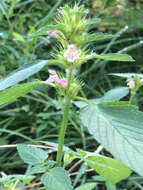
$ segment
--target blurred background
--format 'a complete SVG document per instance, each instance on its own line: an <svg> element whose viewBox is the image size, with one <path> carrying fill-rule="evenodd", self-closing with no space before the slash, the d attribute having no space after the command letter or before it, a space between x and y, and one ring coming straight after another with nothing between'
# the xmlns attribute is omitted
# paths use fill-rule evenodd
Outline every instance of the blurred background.
<svg viewBox="0 0 143 190"><path fill-rule="evenodd" d="M79 94L89 99L102 97L109 89L121 86L126 86L125 79L114 77L107 74L112 73L121 73L126 72L143 73L143 0L77 0L76 3L80 5L84 5L87 11L87 18L92 18L96 17L101 18L101 23L91 26L90 32L114 34L113 39L95 42L90 44L91 50L98 53L108 53L110 52L127 53L133 57L136 61L132 63L126 62L115 62L99 60L93 60L81 66L78 72L81 80L85 83ZM56 40L47 36L33 35L39 29L46 25L54 23L54 19L58 8L66 4L73 6L76 2L73 0L0 0L0 79L1 79L26 64L36 63L40 60L46 60L51 58L51 53L56 44ZM23 143L34 143L38 141L57 143L58 132L61 119L62 112L60 108L61 103L56 93L53 89L39 86L30 93L23 97L13 102L0 107L0 145ZM69 124L65 144L75 151L75 147L90 151L94 151L98 145L96 141L88 133L83 127L77 113L77 108L73 106L71 111ZM0 148L0 171L4 171L6 174L23 173L25 172L26 167L20 159L15 148ZM117 190L143 190L143 179L134 173L129 179L121 182L117 185ZM97 177L94 172L80 177L75 183L75 185L82 182L95 181L100 184L96 188L96 190L106 189L103 184L102 180ZM138 105L143 112L143 89L141 88L134 100L134 104ZM44 68L41 72L33 76L29 80L36 78L44 80L48 79L47 72L48 68ZM55 155L51 152L51 160ZM128 101L128 96L123 99ZM103 152L107 155L111 154Z"/></svg>

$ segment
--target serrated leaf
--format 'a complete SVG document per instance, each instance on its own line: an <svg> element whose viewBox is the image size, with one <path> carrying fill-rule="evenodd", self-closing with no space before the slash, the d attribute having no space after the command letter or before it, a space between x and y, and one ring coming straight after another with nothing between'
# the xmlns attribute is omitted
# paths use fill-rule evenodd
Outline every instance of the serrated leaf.
<svg viewBox="0 0 143 190"><path fill-rule="evenodd" d="M41 180L43 184L51 190L71 190L73 189L71 183L71 181L67 173L63 168L59 167L56 167L52 169L51 170L49 173L45 173L42 177Z"/></svg>
<svg viewBox="0 0 143 190"><path fill-rule="evenodd" d="M130 56L126 54L111 53L108 54L103 54L97 55L99 54L94 54L90 56L90 55L86 58L89 59L93 59L94 58L106 60L117 61L122 61L126 62L127 61L131 61L131 62L135 60Z"/></svg>
<svg viewBox="0 0 143 190"><path fill-rule="evenodd" d="M105 178L105 179L113 184L115 184L122 180L122 179L126 178L131 174L131 170L121 162L118 160L113 159L105 156L99 155L100 154L86 152L82 150L78 150L78 152L82 157L87 156L89 157L86 160L85 158L85 162L98 173Z"/></svg>
<svg viewBox="0 0 143 190"><path fill-rule="evenodd" d="M36 86L42 83L43 82L37 81L33 82L31 82L18 85L14 86L0 92L0 105L10 102L20 97L21 96L23 96L29 92Z"/></svg>
<svg viewBox="0 0 143 190"><path fill-rule="evenodd" d="M129 92L129 88L127 87L119 87L112 89L105 93L105 94L101 99L105 101L108 101L119 100L126 96Z"/></svg>
<svg viewBox="0 0 143 190"><path fill-rule="evenodd" d="M17 146L18 152L21 158L25 163L33 165L40 164L44 162L47 158L48 156L47 152L46 152L43 150L39 148L33 147L29 145L26 145L20 144L18 145Z"/></svg>
<svg viewBox="0 0 143 190"><path fill-rule="evenodd" d="M129 92L129 88L127 87L117 87L113 89L112 89L105 93L105 94L102 98L90 99L89 98L89 102L94 103L92 104L96 104L109 101L118 100L119 100L126 96ZM78 108L82 108L88 105L86 102L82 101L73 101L73 102Z"/></svg>
<svg viewBox="0 0 143 190"><path fill-rule="evenodd" d="M96 185L96 183L87 183L85 184L84 184L76 188L75 190L92 190Z"/></svg>
<svg viewBox="0 0 143 190"><path fill-rule="evenodd" d="M138 77L143 78L143 74L129 73L110 73L109 75L117 76L125 78L131 78Z"/></svg>
<svg viewBox="0 0 143 190"><path fill-rule="evenodd" d="M120 104L120 102L115 104L110 103L106 104L101 104L94 106L92 105L87 107L82 111L81 115L83 123L87 126L89 131L99 143L100 143L110 152L111 152L116 159L121 161L130 168L142 176L143 176L143 150L142 152L143 146L143 113L137 110L138 109L134 106L124 104Z"/></svg>
<svg viewBox="0 0 143 190"><path fill-rule="evenodd" d="M5 78L1 80L0 81L0 91L1 91L11 86L13 86L22 81L26 79L39 71L45 66L48 61L46 60L42 60L44 61L40 61L39 63L32 65L26 65L26 66L19 69L14 72Z"/></svg>

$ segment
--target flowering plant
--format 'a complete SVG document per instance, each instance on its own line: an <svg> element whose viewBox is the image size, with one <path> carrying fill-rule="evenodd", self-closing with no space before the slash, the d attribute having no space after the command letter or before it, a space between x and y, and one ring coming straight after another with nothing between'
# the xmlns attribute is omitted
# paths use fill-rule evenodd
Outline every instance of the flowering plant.
<svg viewBox="0 0 143 190"><path fill-rule="evenodd" d="M118 89L114 89L106 93L101 99L95 100L89 100L83 97L77 96L84 83L75 74L78 68L84 63L88 64L88 60L93 59L99 59L115 61L134 61L131 56L124 54L109 53L107 54L99 54L92 52L88 49L89 43L93 41L112 38L114 35L102 34L93 34L88 31L88 26L95 23L100 22L100 19L87 19L84 7L79 7L76 5L72 8L65 6L59 9L57 18L55 20L55 25L46 26L37 31L36 35L41 35L46 34L50 37L55 38L58 42L57 48L53 54L53 59L49 60L43 60L36 64L21 69L0 81L0 104L3 104L13 100L27 93L39 84L53 86L57 91L59 96L63 98L63 115L59 135L56 158L56 161L47 160L48 156L47 152L39 148L32 145L17 145L18 152L23 161L32 166L29 175L22 175L4 176L0 179L5 189L9 187L10 190L17 187L17 181L23 181L29 184L36 174L40 174L41 183L44 184L45 189L56 190L71 190L74 188L70 176L74 175L71 172L84 161L94 172L95 171L102 176L106 184L107 188L112 187L121 180L127 178L131 173L131 169L142 175L142 164L138 165L136 162L136 158L140 164L143 160L143 154L139 146L143 144L142 135L138 135L138 133L143 131L142 127L143 119L143 113L139 111L132 103L133 98L136 92L142 85L143 76L140 74L123 74L117 73L113 75L127 78L127 85L130 87L122 87ZM80 110L81 108L80 115L83 125L87 127L90 134L101 144L94 153L78 149L74 151L69 148L64 148L64 142L70 111L73 102ZM39 71L46 65L55 65L61 67L64 72L63 74L59 73L55 70L49 69L47 73L48 76L46 81L35 81L16 85L20 82ZM77 190L91 189L95 187L97 183L88 183L74 189ZM104 147L108 151L115 157L112 158L99 154ZM128 102L118 101L129 93L129 89L131 89L131 98ZM69 169L67 173L66 169L75 159L79 159L79 161L74 163ZM119 96L113 96L116 91ZM136 134L136 140L134 137Z"/></svg>

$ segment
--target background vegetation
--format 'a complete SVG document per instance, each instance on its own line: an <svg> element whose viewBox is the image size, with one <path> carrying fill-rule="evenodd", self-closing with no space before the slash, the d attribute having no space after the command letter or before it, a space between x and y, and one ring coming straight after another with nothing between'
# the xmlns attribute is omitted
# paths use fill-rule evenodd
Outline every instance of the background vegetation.
<svg viewBox="0 0 143 190"><path fill-rule="evenodd" d="M84 81L85 85L80 93L84 96L90 98L101 98L109 89L121 86L126 86L126 81L122 79L108 75L109 73L130 72L142 73L143 69L142 63L143 47L143 30L143 2L140 0L78 0L77 3L82 4L87 8L87 17L98 17L102 19L101 23L92 27L91 32L95 30L116 35L112 40L108 40L97 43L92 43L92 49L96 52L102 53L109 52L128 53L137 61L134 63L118 63L99 60L91 61L87 64L82 65L78 73L80 78ZM32 35L45 25L52 24L58 7L62 6L67 3L72 6L76 2L72 0L6 0L0 2L0 42L1 46L0 51L0 78L3 78L16 69L23 66L38 62L38 60L50 59L52 50L54 49L55 40L47 36ZM43 141L43 144L57 143L58 130L62 112L59 108L60 101L57 97L56 93L53 89L40 86L27 95L9 104L0 107L0 145L13 145L19 143L34 143L38 141ZM92 152L97 148L98 144L84 128L78 117L76 107L73 106L70 116L70 123L67 132L66 145L72 149L81 148ZM6 148L0 147L0 171L9 174L19 173L23 174L27 169L19 157L15 148ZM73 178L74 185L91 181L96 181L99 185L94 189L99 190L105 189L103 179L98 176L94 171L83 175L82 171L86 170L86 165L81 165L78 176ZM131 177L121 182L117 187L118 190L124 189L129 190L143 190L143 182L142 178L134 173ZM138 105L142 111L143 89L141 89L134 99L134 104ZM46 80L48 77L44 69L41 75L37 74L34 78L39 78ZM55 157L55 153L51 151L51 155L50 159ZM110 154L104 151L106 155Z"/></svg>

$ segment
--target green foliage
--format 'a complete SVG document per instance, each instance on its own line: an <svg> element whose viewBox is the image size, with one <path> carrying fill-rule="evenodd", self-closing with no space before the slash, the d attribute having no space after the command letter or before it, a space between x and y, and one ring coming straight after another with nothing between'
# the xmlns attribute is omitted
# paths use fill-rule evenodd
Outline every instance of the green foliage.
<svg viewBox="0 0 143 190"><path fill-rule="evenodd" d="M107 190L116 190L116 186L107 181L106 184Z"/></svg>
<svg viewBox="0 0 143 190"><path fill-rule="evenodd" d="M4 15L6 15L8 10L6 5L4 1L2 0L0 2L0 9Z"/></svg>
<svg viewBox="0 0 143 190"><path fill-rule="evenodd" d="M134 61L134 59L130 56L126 54L122 54L110 53L111 54L106 54L96 55L98 54L91 55L91 58L89 55L89 59L95 58L107 60L118 61Z"/></svg>
<svg viewBox="0 0 143 190"><path fill-rule="evenodd" d="M115 184L122 180L122 179L126 178L131 174L131 170L123 164L118 160L117 160L107 157L94 153L85 152L81 150L78 151L78 152L81 156L85 157L84 156L88 157L85 160L86 163L98 173L102 176L108 181L113 184Z"/></svg>
<svg viewBox="0 0 143 190"><path fill-rule="evenodd" d="M25 42L25 41L24 37L20 34L16 32L13 32L13 35L15 39L21 41L21 42Z"/></svg>
<svg viewBox="0 0 143 190"><path fill-rule="evenodd" d="M89 131L94 137L96 139L109 151L111 152L116 159L120 160L130 168L141 175L142 175L142 172L141 163L143 159L143 154L140 148L142 145L142 133L143 113L137 110L138 109L134 106L129 105L124 103L116 102L114 103L110 102L112 103L107 103L96 105L89 106L82 111L81 115L83 123L87 126Z"/></svg>
<svg viewBox="0 0 143 190"><path fill-rule="evenodd" d="M35 82L17 85L15 85L31 76L32 80L36 78L42 80L47 78L46 68L39 74L35 74L40 71L45 65L54 65L54 70L57 66L61 66L60 71L68 67L64 60L58 59L54 60L54 56L61 57L66 49L68 44L75 43L82 53L81 56L81 63L92 51L97 53L96 58L79 67L75 72L78 79L84 80L84 88L80 90L79 95L92 98L91 102L97 104L107 101L118 100L122 98L127 101L129 92L129 88L125 87L114 88L117 86L125 86L120 78L113 78L107 73L115 73L124 76L130 72L131 75L124 78L130 79L137 76L143 78L142 74L131 73L136 71L136 67L138 73L142 73L142 33L136 30L137 27L142 27L142 5L138 2L137 6L132 6L126 1L105 0L101 1L101 7L94 8L95 1L85 0L77 2L90 9L85 10L83 6L78 11L78 5L71 9L75 3L74 0L62 0L56 1L36 0L0 0L0 30L1 28L0 37L1 46L0 61L0 90L3 96L2 99L5 104L30 91ZM57 145L50 142L57 142L59 126L63 112L61 110L65 102L60 98L56 99L57 95L51 88L47 88L43 85L38 85L37 90L33 90L30 95L25 95L25 98L19 99L12 104L5 105L1 104L2 111L0 113L1 119L0 124L2 128L0 129L1 137L0 144L37 143L43 143L50 140L45 144L52 147L47 150L46 154L50 153L49 159L55 159L55 148ZM97 142L93 143L93 137L88 135L83 128L75 107L71 106L69 121L69 126L65 142L67 149L78 147L91 152L97 148ZM116 190L115 186L98 176L95 177L93 172L86 174L87 166L86 162L75 169L76 175L71 178L75 189L77 184L84 184L76 189L99 189ZM4 148L0 150L1 164L1 175L13 173L17 171L21 173L25 171L26 166L20 161L14 148ZM118 184L116 189L127 189L131 190L142 189L142 178L135 174L134 176ZM48 172L48 175L56 163L45 159L40 165L38 161L30 170L27 168L26 173L32 174ZM1 183L0 189L7 190L18 190L24 187L23 180L16 178L10 178L10 184L3 186ZM132 144L139 149L140 141L136 141L138 122L136 121L133 125L129 127L129 135L132 136ZM67 152L64 157L64 165L70 167L76 162L75 156ZM133 59L125 54L120 54L129 52L137 60L135 64L115 64L115 60L126 61L133 61ZM58 30L62 31L61 39L57 39L51 36L47 36L47 30ZM130 158L134 159L134 151L126 149L126 152L120 147L121 152L116 148L118 155L128 152L126 159ZM135 97L134 103L142 108L142 88ZM120 130L124 136L125 125L129 125L127 119L124 124L122 120L126 115L122 113ZM36 184L41 180L38 174L31 184ZM80 101L75 103L80 107L84 107L88 104ZM112 129L112 123L120 123L114 116L110 121ZM64 6L64 11L65 21L62 15L62 6L66 3L71 6ZM60 5L61 6L57 18L55 11ZM116 147L121 144L117 140L118 134L115 138ZM44 189L41 185L29 189ZM102 151L105 156L111 157L106 151ZM66 41L60 46L59 44L61 40ZM97 184L87 183L94 180ZM139 111L133 110L134 116ZM113 140L108 150L114 145ZM100 120L99 125L101 126L104 121ZM100 109L101 115L106 112ZM113 56L112 52L120 53ZM128 103L123 103L122 106L127 106ZM110 60L113 60L110 64L106 65ZM23 87L27 90L23 94ZM56 54L51 53L52 48ZM113 35L114 31L120 31ZM56 52L60 49L60 55ZM123 70L126 74L120 74ZM20 180L17 186L14 184ZM108 114L103 115L105 119ZM64 77L68 74L65 71ZM55 25L53 19L56 18ZM130 113L130 108L126 110ZM93 123L97 124L96 119ZM139 158L140 163L138 167L142 164ZM132 127L135 132L132 133ZM98 15L101 19L96 18ZM133 164L136 162L131 160ZM98 184L99 180L102 184ZM16 71L9 75L14 70ZM108 103L109 108L112 109ZM132 117L131 114L128 118ZM103 136L100 142L103 140Z"/></svg>
<svg viewBox="0 0 143 190"><path fill-rule="evenodd" d="M141 77L142 79L143 75L143 74L129 73L111 73L110 75L121 77L126 78L130 78L128 79L136 77Z"/></svg>
<svg viewBox="0 0 143 190"><path fill-rule="evenodd" d="M10 175L6 176L2 178L0 178L0 182L2 183L9 182L7 181L13 182L18 181L16 180L22 181L28 184L30 184L30 183L35 177L36 176L24 175Z"/></svg>
<svg viewBox="0 0 143 190"><path fill-rule="evenodd" d="M114 88L105 93L105 94L101 99L101 101L108 101L119 100L126 96L126 94L127 96L129 92L129 88L127 87L116 87L118 88Z"/></svg>
<svg viewBox="0 0 143 190"><path fill-rule="evenodd" d="M38 148L30 146L31 145L26 145L21 144L17 145L18 152L21 158L25 163L33 165L45 163L43 162L47 159L48 155L46 152Z"/></svg>
<svg viewBox="0 0 143 190"><path fill-rule="evenodd" d="M5 89L11 86L13 86L18 83L26 79L36 73L44 67L48 61L41 61L37 64L33 65L28 65L22 68L17 70L5 78L1 80L0 81L0 91Z"/></svg>
<svg viewBox="0 0 143 190"><path fill-rule="evenodd" d="M77 155L74 155L76 154L70 151L69 151L65 153L64 156L64 167L65 167L71 163L74 159L78 158Z"/></svg>
<svg viewBox="0 0 143 190"><path fill-rule="evenodd" d="M3 104L10 102L21 96L23 96L29 92L35 87L40 84L42 84L42 82L38 81L34 81L36 82L31 82L18 85L14 86L0 92L0 105Z"/></svg>
<svg viewBox="0 0 143 190"><path fill-rule="evenodd" d="M42 173L46 172L46 168L39 164L37 164L33 166L30 171L30 174L35 174ZM23 160L24 160L24 159L23 158Z"/></svg>
<svg viewBox="0 0 143 190"><path fill-rule="evenodd" d="M52 190L58 189L57 190L63 189L61 190L71 190L73 189L71 183L70 178L69 178L67 173L63 168L59 167L57 167L53 168L50 172L44 174L41 179L42 183L47 187Z"/></svg>
<svg viewBox="0 0 143 190"><path fill-rule="evenodd" d="M88 100L92 103L97 104L103 102L112 101L119 100L123 98L127 95L128 95L129 91L129 88L127 87L116 87L118 88L114 88L105 93L103 97L95 99ZM82 108L86 106L87 104L86 102L80 101L74 101L74 103L77 107Z"/></svg>
<svg viewBox="0 0 143 190"><path fill-rule="evenodd" d="M75 190L92 190L96 185L96 183L88 183L81 185L81 186L76 188Z"/></svg>
<svg viewBox="0 0 143 190"><path fill-rule="evenodd" d="M89 35L89 38L87 35L87 42L97 41L100 40L104 40L109 39L114 37L114 35L104 34L91 34L93 35Z"/></svg>

